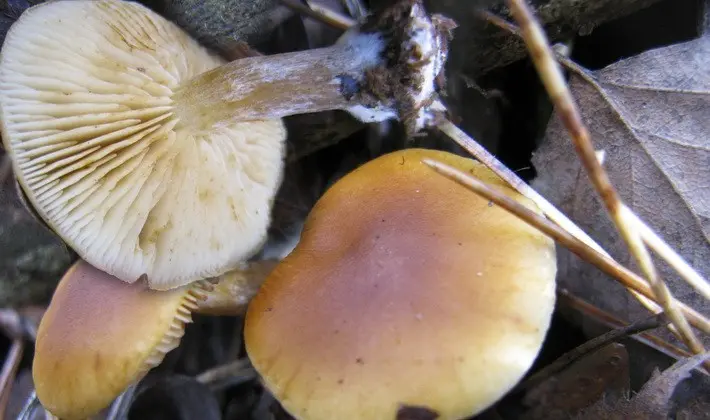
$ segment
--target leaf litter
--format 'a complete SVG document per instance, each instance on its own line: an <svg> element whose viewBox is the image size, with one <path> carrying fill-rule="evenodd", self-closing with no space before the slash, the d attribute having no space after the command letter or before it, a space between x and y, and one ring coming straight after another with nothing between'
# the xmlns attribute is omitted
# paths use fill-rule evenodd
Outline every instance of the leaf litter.
<svg viewBox="0 0 710 420"><path fill-rule="evenodd" d="M622 198L683 257L705 277L710 275L710 120L710 77L706 70L710 64L710 34L706 33L698 39L648 51L593 72L574 65L569 84L597 149L603 152L603 164ZM539 175L531 184L596 239L622 264L633 267L633 261L583 172L559 118L553 117L548 127L545 139L531 159ZM648 312L619 286L588 265L561 249L558 255L560 273L558 279L563 286L623 318L635 321ZM702 297L676 275L672 269L659 261L659 271L676 297L706 315L710 312ZM704 337L705 344L710 343L710 337Z"/></svg>

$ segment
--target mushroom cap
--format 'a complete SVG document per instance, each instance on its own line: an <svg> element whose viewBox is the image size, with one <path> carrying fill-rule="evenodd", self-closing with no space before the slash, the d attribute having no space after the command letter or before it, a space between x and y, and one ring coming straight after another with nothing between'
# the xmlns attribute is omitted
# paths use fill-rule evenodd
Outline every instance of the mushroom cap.
<svg viewBox="0 0 710 420"><path fill-rule="evenodd" d="M272 272L250 304L246 316L245 343L251 361L270 390L290 414L301 419L394 419L402 406L420 407L439 415L438 419L460 419L479 413L500 398L522 378L536 358L548 328L555 301L556 254L553 241L514 216L431 170L421 159L433 158L468 172L537 212L534 204L514 191L482 164L449 153L412 148L386 155L367 163L340 179L322 196L308 216L299 244Z"/></svg>
<svg viewBox="0 0 710 420"><path fill-rule="evenodd" d="M224 63L170 22L138 3L116 0L59 0L32 7L10 28L0 55L0 116L3 142L13 161L14 173L35 210L60 237L90 264L129 283L146 273L151 288L164 290L225 273L253 255L265 241L272 203L282 178L285 132L282 120L186 125L174 114L173 92L188 80Z"/></svg>
<svg viewBox="0 0 710 420"><path fill-rule="evenodd" d="M83 419L95 414L107 406L131 384L137 381L151 368L161 363L166 353L178 346L184 331L184 324L191 321L190 312L196 308L196 301L202 298L201 282L173 290L161 292L148 289L144 282L124 283L83 261L79 260L67 272L58 285L51 302L39 325L33 362L33 377L37 395L42 405L54 415L63 419Z"/></svg>

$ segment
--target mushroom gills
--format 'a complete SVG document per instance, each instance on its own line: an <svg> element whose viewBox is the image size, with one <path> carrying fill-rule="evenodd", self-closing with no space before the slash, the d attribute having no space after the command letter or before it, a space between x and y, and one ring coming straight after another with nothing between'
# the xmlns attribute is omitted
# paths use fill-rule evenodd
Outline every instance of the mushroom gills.
<svg viewBox="0 0 710 420"><path fill-rule="evenodd" d="M212 125L189 125L175 115L174 91L183 83L226 62L205 49L175 25L138 3L116 0L61 0L38 5L27 10L9 30L0 59L0 114L3 142L13 162L14 172L31 205L39 215L82 259L130 284L145 273L152 289L169 290L195 281L224 274L255 254L265 241L273 198L281 184L286 132L280 119L235 122Z"/></svg>

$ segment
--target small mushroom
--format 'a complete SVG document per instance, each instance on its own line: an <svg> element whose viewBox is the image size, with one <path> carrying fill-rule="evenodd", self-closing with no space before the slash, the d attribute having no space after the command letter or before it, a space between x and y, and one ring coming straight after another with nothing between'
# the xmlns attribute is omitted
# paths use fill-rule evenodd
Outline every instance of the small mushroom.
<svg viewBox="0 0 710 420"><path fill-rule="evenodd" d="M436 99L436 81L446 58L449 25L440 25L444 18L427 16L420 1L404 1L344 35L338 44L331 47L278 55L251 57L227 63L207 50L176 25L136 2L116 0L58 0L35 6L25 11L7 34L0 59L0 116L3 142L13 162L14 173L36 212L80 257L101 270L129 283L146 274L151 289L167 290L232 270L255 254L265 241L271 207L282 177L286 133L281 116L343 108L366 122L400 117L413 132L431 122L441 105Z"/></svg>
<svg viewBox="0 0 710 420"><path fill-rule="evenodd" d="M143 281L126 284L79 260L62 278L44 315L38 329L33 368L33 376L38 397L45 408L62 419L85 418L103 409L129 385L142 377L148 370L162 362L164 355L177 346L183 334L185 324L191 321L191 314L204 294L201 282L164 292L150 290Z"/></svg>
<svg viewBox="0 0 710 420"><path fill-rule="evenodd" d="M268 262L261 269L259 261L245 267L251 275L260 274L261 278L249 278L243 273L235 272L216 279L218 289L208 281L202 281L167 291L150 290L144 280L127 284L79 259L62 278L38 329L32 370L38 398L44 407L53 414L63 419L85 418L95 414L106 407L130 385L137 382L152 368L160 364L167 353L178 346L193 312L203 312L201 305L207 303L204 312L213 313L218 309L220 313L239 314L246 310L246 303L272 263ZM231 308L225 303L232 302Z"/></svg>
<svg viewBox="0 0 710 420"><path fill-rule="evenodd" d="M337 181L319 200L307 218L301 238L294 251L276 266L248 307L244 334L248 355L265 384L290 414L299 419L395 419L399 411L414 407L438 419L461 419L477 414L497 401L522 378L537 356L549 325L555 301L556 254L553 241L511 214L442 177L436 176L421 160L429 157L468 172L539 213L538 209L479 162L444 152L411 148L386 155L369 162Z"/></svg>

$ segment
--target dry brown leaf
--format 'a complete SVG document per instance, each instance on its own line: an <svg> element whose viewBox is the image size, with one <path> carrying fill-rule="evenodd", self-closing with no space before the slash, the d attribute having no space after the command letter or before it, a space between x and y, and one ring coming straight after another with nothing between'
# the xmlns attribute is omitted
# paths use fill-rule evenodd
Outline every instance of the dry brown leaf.
<svg viewBox="0 0 710 420"><path fill-rule="evenodd" d="M604 152L604 165L624 201L707 279L710 275L710 71L710 34L695 40L652 50L618 62L598 71L572 74L569 83L590 132L596 149ZM545 140L532 159L539 176L532 186L558 206L623 264L634 268L633 261L607 215L576 155L567 132L556 115L548 127ZM560 248L558 281L574 293L623 318L635 320L648 315L633 297L599 271ZM659 271L677 298L706 314L710 314L710 306L667 266L657 258ZM704 337L705 345L710 344L710 338Z"/></svg>
<svg viewBox="0 0 710 420"><path fill-rule="evenodd" d="M657 369L650 379L643 386L638 393L629 399L623 398L616 401L608 401L602 398L582 413L576 420L594 420L598 419L619 420L665 420L669 418L673 404L672 397L679 383L690 377L692 370L709 357L710 353L703 353L677 362L661 374ZM698 416L693 418L706 418L702 412L697 412Z"/></svg>

